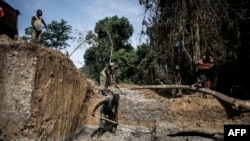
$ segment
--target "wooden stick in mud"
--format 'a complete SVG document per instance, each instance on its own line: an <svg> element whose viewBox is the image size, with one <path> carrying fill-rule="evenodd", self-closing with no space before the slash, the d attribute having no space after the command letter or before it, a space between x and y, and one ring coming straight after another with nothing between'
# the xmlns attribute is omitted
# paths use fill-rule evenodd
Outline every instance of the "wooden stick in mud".
<svg viewBox="0 0 250 141"><path fill-rule="evenodd" d="M110 122L116 124L121 125L119 126L124 126L125 127L136 131L137 133L138 131L138 130L127 125L119 123L114 121L101 116L95 115L95 116ZM142 132L145 133L152 133L150 132Z"/></svg>
<svg viewBox="0 0 250 141"><path fill-rule="evenodd" d="M115 124L119 124L120 125L131 129L135 130L137 129L132 128L127 125L119 123L114 121L101 116L95 115L95 116L110 122Z"/></svg>

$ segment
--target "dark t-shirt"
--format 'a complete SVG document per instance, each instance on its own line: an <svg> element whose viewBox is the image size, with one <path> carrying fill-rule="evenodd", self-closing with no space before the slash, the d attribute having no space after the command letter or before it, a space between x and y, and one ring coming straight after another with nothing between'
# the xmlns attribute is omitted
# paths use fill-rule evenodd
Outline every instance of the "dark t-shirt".
<svg viewBox="0 0 250 141"><path fill-rule="evenodd" d="M108 97L110 98L106 98L104 103L102 105L101 109L104 113L105 112L107 111L112 112L112 110L114 107L114 105L112 103L112 97Z"/></svg>

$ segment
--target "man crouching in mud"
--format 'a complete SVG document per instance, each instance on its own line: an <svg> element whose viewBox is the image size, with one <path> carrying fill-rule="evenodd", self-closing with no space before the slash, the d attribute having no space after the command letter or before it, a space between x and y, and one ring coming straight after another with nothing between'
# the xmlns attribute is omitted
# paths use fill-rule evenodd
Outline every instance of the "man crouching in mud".
<svg viewBox="0 0 250 141"><path fill-rule="evenodd" d="M101 101L95 106L91 115L94 116L95 116L95 112L99 106L101 106L100 115L100 121L98 131L98 136L101 136L105 131L110 130L113 132L115 132L117 128L118 120L118 111L119 101L120 97L119 94L113 94L113 96L112 97L108 97L105 99ZM109 119L115 122L111 122L111 128L105 129L106 126ZM107 121L106 117L108 117L108 119ZM109 124L110 126L110 123Z"/></svg>

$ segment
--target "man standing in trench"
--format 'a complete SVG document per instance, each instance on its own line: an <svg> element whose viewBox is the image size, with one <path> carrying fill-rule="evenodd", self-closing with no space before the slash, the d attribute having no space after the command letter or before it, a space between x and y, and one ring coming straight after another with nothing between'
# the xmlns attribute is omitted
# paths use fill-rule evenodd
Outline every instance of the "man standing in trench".
<svg viewBox="0 0 250 141"><path fill-rule="evenodd" d="M106 116L111 122L111 120L115 122L112 123L112 129L111 127L112 132L115 132L117 127L118 121L118 111L119 101L120 97L119 94L113 94L113 96L112 97L108 97L105 99L99 102L94 108L91 115L94 116L95 116L95 112L99 106L101 106L100 115L100 120L98 132L99 132L98 134L99 136L103 134L107 129L105 129L105 125L107 125L107 123Z"/></svg>

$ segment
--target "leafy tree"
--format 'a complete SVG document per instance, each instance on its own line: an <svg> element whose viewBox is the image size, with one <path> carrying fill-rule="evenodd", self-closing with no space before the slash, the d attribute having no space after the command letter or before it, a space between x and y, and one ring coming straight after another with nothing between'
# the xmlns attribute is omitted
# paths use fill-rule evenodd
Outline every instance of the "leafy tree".
<svg viewBox="0 0 250 141"><path fill-rule="evenodd" d="M105 65L102 65L99 63L101 60L102 59L100 55L101 55L101 52L97 51L99 48L97 46L93 46L91 47L85 51L84 56L83 55L85 62L85 63L83 67L81 69L88 77L93 79L97 81L99 81L99 75L100 71L104 68Z"/></svg>
<svg viewBox="0 0 250 141"><path fill-rule="evenodd" d="M110 18L107 17L97 22L94 30L96 34L95 43L91 47L87 49L84 55L85 65L82 69L86 75L87 74L90 77L94 79L98 80L100 71L106 66L106 64L114 61L120 65L125 64L127 64L128 59L121 59L122 55L129 57L129 55L125 52L129 52L133 50L133 48L129 42L129 39L132 35L133 31L133 27L125 17L119 18L116 16L114 16ZM120 77L121 76L123 81L124 77L130 75L129 73L125 74L125 71L121 71ZM91 39L95 36L90 36Z"/></svg>
<svg viewBox="0 0 250 141"><path fill-rule="evenodd" d="M69 35L72 33L72 26L66 24L68 23L64 20L62 18L60 22L54 21L52 21L52 23L47 25L47 27L43 34L42 39L43 37L43 44L46 46L59 49L63 49L69 46L66 41L74 38Z"/></svg>
<svg viewBox="0 0 250 141"><path fill-rule="evenodd" d="M94 30L97 35L97 40L100 47L104 48L104 51L106 51L105 60L110 61L108 62L112 61L112 55L113 51L117 51L122 48L129 50L133 49L133 48L129 42L128 43L130 37L131 37L133 32L133 28L131 24L129 23L128 19L124 17L120 18L116 17L118 16L114 16L110 18L108 17L104 18L104 19L97 22Z"/></svg>
<svg viewBox="0 0 250 141"><path fill-rule="evenodd" d="M25 28L25 35L21 37L20 38L26 41L31 42L31 37L33 28L31 27L27 27L29 28Z"/></svg>
<svg viewBox="0 0 250 141"><path fill-rule="evenodd" d="M134 50L128 51L124 49L121 49L116 52L114 52L113 60L119 65L119 70L115 71L116 75L117 81L127 82L129 83L133 83L137 81L136 77L135 76L136 72L136 68L138 60L138 55L136 54L136 50Z"/></svg>

